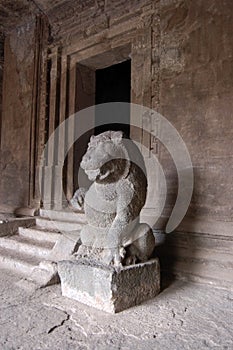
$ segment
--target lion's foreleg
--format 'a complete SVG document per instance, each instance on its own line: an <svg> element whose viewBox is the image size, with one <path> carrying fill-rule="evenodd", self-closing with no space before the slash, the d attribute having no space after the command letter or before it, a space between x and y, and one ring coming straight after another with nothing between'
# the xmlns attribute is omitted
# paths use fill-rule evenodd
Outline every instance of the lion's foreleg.
<svg viewBox="0 0 233 350"><path fill-rule="evenodd" d="M106 263L110 264L111 263L119 266L124 258L125 254L125 252L122 241L122 238L124 235L128 225L126 212L122 211L118 212L111 226L107 235L106 247Z"/></svg>

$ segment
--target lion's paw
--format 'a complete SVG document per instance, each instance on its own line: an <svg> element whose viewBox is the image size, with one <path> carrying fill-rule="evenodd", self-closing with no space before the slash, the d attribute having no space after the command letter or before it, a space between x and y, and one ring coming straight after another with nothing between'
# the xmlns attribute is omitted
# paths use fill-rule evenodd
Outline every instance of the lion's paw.
<svg viewBox="0 0 233 350"><path fill-rule="evenodd" d="M107 265L111 265L118 266L118 267L122 266L122 260L124 259L125 253L125 249L122 247L118 247L120 248L106 249L103 260Z"/></svg>
<svg viewBox="0 0 233 350"><path fill-rule="evenodd" d="M82 210L84 207L84 200L86 192L86 189L82 188L79 188L74 194L71 200L70 199L70 204L74 209L78 210Z"/></svg>

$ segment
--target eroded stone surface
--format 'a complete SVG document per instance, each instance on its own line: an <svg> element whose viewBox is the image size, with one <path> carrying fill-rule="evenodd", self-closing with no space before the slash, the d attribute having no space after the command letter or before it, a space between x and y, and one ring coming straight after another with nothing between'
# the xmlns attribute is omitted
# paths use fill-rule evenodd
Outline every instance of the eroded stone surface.
<svg viewBox="0 0 233 350"><path fill-rule="evenodd" d="M147 182L146 175L143 170L144 161L142 165L134 162L125 146L122 131L107 131L96 136L92 136L88 145L88 149L82 159L81 165L88 177L93 183L86 192L82 187L76 191L70 203L77 209L84 209L87 221L81 232L81 240L82 244L78 252L81 257L99 259L108 264L120 265L124 262L127 265L140 261L146 261L151 255L155 246L155 242L152 230L148 224L139 224L139 215L141 210L145 203L147 190ZM126 142L129 146L130 141Z"/></svg>
<svg viewBox="0 0 233 350"><path fill-rule="evenodd" d="M1 326L0 339L0 348L5 350L16 349L28 350L35 349L39 350L70 349L95 349L99 350L120 349L164 349L222 349L232 349L233 341L233 313L232 308L233 296L231 292L197 284L187 283L183 281L176 282L167 288L154 299L115 315L107 314L66 298L61 297L60 286L53 286L42 290L38 290L34 293L26 293L13 284L18 280L18 276L11 274L7 271L0 270L1 283L0 288L0 322Z"/></svg>
<svg viewBox="0 0 233 350"><path fill-rule="evenodd" d="M80 259L77 261L62 261L58 262L58 271L61 281L62 295L107 312L116 313L141 303L156 296L160 290L160 268L158 259L154 259L144 263L118 268L117 269L111 266L93 263L88 260Z"/></svg>

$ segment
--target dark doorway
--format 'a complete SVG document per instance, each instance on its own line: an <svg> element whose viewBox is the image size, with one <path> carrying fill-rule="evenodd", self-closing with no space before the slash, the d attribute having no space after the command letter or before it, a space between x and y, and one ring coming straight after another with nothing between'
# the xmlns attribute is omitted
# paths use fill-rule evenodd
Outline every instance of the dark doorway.
<svg viewBox="0 0 233 350"><path fill-rule="evenodd" d="M131 62L132 61L128 60L121 63L102 69L96 70L96 104L99 104L113 102L126 102L130 103L131 83ZM105 131L110 130L122 130L127 138L129 137L130 129L130 105L129 108L125 108L121 109L115 107L111 109L110 115L104 115L96 109L96 113L95 118L96 123L95 134L98 134Z"/></svg>

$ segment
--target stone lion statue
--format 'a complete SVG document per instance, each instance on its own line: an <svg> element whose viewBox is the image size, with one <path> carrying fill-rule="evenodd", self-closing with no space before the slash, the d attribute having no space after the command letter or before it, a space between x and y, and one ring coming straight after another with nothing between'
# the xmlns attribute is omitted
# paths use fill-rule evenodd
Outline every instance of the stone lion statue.
<svg viewBox="0 0 233 350"><path fill-rule="evenodd" d="M139 223L139 214L145 202L147 189L147 180L143 168L131 160L132 158L124 144L124 141L133 142L123 138L123 133L120 131L108 131L96 136L91 137L86 154L82 158L81 165L88 177L93 182L87 191L83 187L76 191L70 202L75 209L84 209L88 225L87 223L81 231L81 243L77 255L81 257L103 261L107 264L120 265L127 265L148 260L152 254L155 246L155 240L151 228L146 224Z"/></svg>

